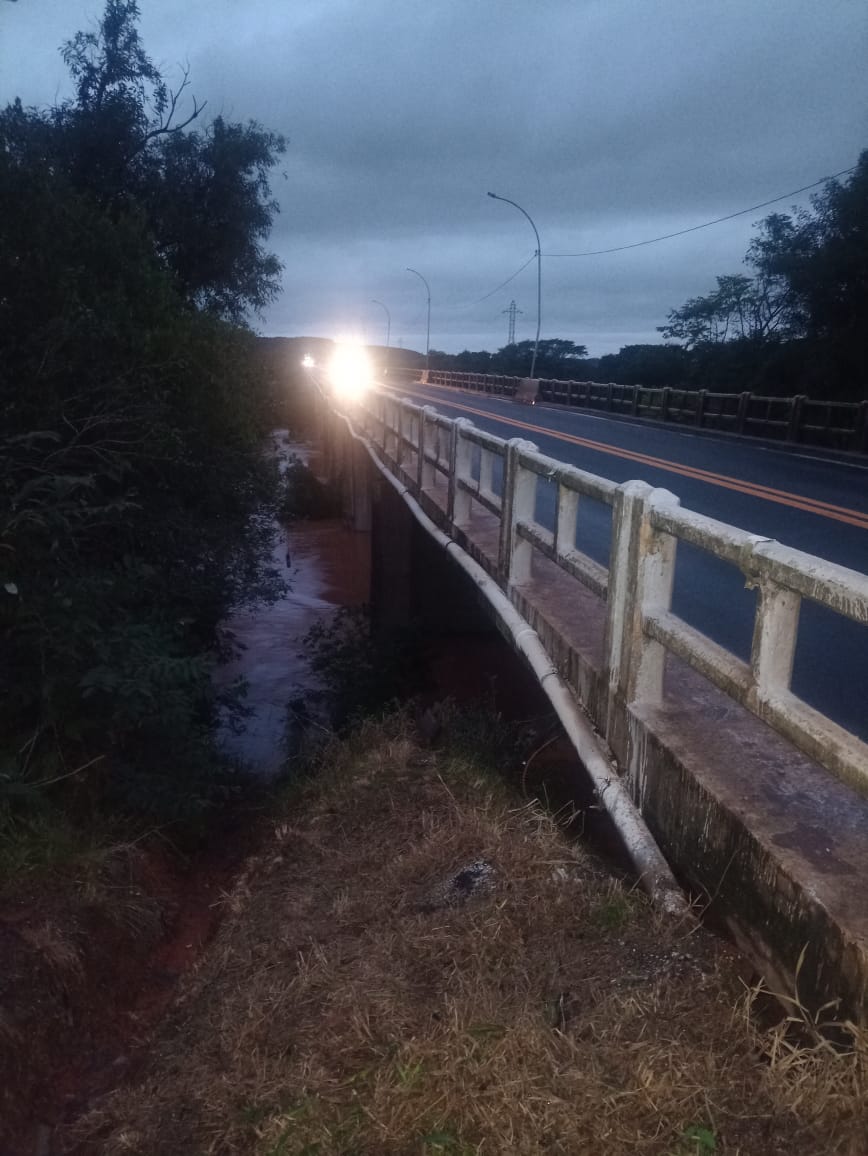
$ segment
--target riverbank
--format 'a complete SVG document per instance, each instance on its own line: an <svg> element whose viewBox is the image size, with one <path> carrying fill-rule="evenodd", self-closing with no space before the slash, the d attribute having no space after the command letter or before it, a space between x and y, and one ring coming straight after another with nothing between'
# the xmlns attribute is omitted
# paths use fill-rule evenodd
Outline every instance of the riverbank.
<svg viewBox="0 0 868 1156"><path fill-rule="evenodd" d="M118 1089L98 1098L62 1138L66 1152L151 1155L185 1152L321 1154L619 1153L857 1156L868 1130L865 1052L835 1052L803 1028L798 1044L783 1026L758 1028L733 949L699 927L665 918L484 765L484 754L450 748L448 719L441 749L421 748L402 715L324 750L318 772L269 818L267 832L222 902L223 923L199 965L181 978L178 999L138 1071Z"/></svg>

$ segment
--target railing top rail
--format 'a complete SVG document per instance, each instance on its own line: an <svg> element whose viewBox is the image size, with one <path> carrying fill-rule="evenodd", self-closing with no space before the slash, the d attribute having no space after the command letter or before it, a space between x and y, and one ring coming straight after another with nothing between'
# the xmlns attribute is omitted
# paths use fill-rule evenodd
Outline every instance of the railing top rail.
<svg viewBox="0 0 868 1156"><path fill-rule="evenodd" d="M506 446L506 440L468 423L462 430L462 436L469 441L487 451L503 456Z"/></svg>
<svg viewBox="0 0 868 1156"><path fill-rule="evenodd" d="M425 421L444 429L449 429L452 424L452 420L429 407L418 407L420 414L424 408L424 417Z"/></svg>
<svg viewBox="0 0 868 1156"><path fill-rule="evenodd" d="M868 575L784 545L774 540L753 534L677 505L657 505L651 497L651 522L654 527L704 549L739 567L746 573L767 578L859 623L868 624Z"/></svg>
<svg viewBox="0 0 868 1156"><path fill-rule="evenodd" d="M652 495L651 504L651 522L654 528L670 534L693 545L706 550L737 566L741 566L745 556L758 542L766 540L758 536L707 516L674 504L659 504Z"/></svg>
<svg viewBox="0 0 868 1156"><path fill-rule="evenodd" d="M868 625L868 575L784 545L773 540L758 543L753 549L752 556L763 575L830 609L859 623Z"/></svg>
<svg viewBox="0 0 868 1156"><path fill-rule="evenodd" d="M609 505L613 504L618 487L617 483L555 459L536 450L522 448L519 452L519 462L522 467L542 478L549 480L573 491L584 494Z"/></svg>

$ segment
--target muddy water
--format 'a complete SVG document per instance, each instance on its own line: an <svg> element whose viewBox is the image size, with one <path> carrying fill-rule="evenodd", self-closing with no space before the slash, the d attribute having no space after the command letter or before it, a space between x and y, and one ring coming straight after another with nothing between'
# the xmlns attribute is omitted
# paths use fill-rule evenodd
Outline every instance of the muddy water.
<svg viewBox="0 0 868 1156"><path fill-rule="evenodd" d="M255 774L269 776L279 772L286 758L287 704L319 689L300 642L313 624L333 616L339 607L364 603L369 599L369 544L365 535L356 533L339 520L299 521L281 529L274 551L274 565L285 574L290 589L273 605L240 610L226 623L242 649L236 658L219 669L216 684L224 688L242 676L249 687L243 705L252 712L235 731L225 725L221 730L221 745L227 753L243 762ZM309 446L287 442L281 430L274 439L279 461L284 465L293 456L309 462L312 452Z"/></svg>

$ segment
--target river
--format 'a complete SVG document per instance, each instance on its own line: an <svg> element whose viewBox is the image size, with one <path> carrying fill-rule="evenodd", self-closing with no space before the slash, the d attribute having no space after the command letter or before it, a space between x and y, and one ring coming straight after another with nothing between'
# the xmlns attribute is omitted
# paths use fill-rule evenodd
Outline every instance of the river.
<svg viewBox="0 0 868 1156"><path fill-rule="evenodd" d="M240 609L225 623L235 638L240 650L234 659L220 667L214 679L218 688L227 687L242 676L249 687L243 703L252 713L235 729L224 723L220 732L220 744L226 753L242 762L252 774L269 777L279 773L286 761L288 706L291 700L307 697L320 689L300 642L313 624L334 614L340 606L360 605L368 601L370 576L369 546L365 535L354 532L341 519L295 521L282 529L274 548L274 565L285 574L289 585L287 593L273 604ZM290 441L286 430L274 431L274 449L283 470L293 457L315 466L311 446Z"/></svg>

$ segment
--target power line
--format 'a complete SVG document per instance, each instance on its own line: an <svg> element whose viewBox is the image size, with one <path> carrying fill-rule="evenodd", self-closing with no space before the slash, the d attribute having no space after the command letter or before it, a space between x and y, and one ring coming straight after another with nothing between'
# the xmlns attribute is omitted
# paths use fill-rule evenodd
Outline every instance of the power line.
<svg viewBox="0 0 868 1156"><path fill-rule="evenodd" d="M577 258L611 254L652 244L685 235L738 217L764 208L802 193L855 171L856 165L831 175L800 188L755 205L697 225L653 238L607 249L574 253L543 253L546 258Z"/></svg>
<svg viewBox="0 0 868 1156"><path fill-rule="evenodd" d="M536 259L537 254L534 252L512 275L494 289L479 299L464 306L459 306L459 308L468 308L481 303L494 295L507 285L519 275L532 261Z"/></svg>

